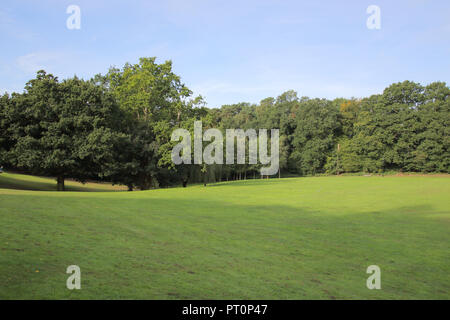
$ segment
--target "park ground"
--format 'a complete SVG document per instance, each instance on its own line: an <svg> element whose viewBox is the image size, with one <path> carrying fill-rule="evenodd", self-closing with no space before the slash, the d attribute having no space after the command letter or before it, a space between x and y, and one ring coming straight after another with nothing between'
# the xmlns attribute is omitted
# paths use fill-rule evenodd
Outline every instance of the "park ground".
<svg viewBox="0 0 450 320"><path fill-rule="evenodd" d="M68 192L54 192L55 182L50 179L4 173L0 175L0 299L450 299L450 176L364 176L314 177L240 181L198 186L130 192L120 192L124 188L92 183L85 185L67 182ZM381 268L381 290L368 290L366 268L375 264ZM81 270L81 290L67 290L68 265L78 265Z"/></svg>

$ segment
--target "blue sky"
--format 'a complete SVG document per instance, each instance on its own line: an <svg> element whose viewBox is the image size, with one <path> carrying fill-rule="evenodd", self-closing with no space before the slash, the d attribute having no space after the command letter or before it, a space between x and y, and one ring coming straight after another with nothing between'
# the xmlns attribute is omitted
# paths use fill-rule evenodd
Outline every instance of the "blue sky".
<svg viewBox="0 0 450 320"><path fill-rule="evenodd" d="M382 92L385 87L394 82L410 80L426 84L433 81L450 81L450 0L410 0L382 1L378 0L268 1L264 0L252 1L179 0L159 1L79 1L45 0L35 1L7 0L0 3L0 39L2 46L0 53L0 92L22 91L25 83L34 76L36 71L42 68L62 78L76 76L88 78L98 73L106 73L111 65L121 67L126 62L136 63L139 57L156 56L159 62L171 59L176 72L194 93L204 95L209 107L246 101L256 103L269 96L276 96L289 89L297 91L299 96L332 98L339 97L362 97ZM366 27L367 7L372 4L381 7L381 30L371 30ZM81 8L81 30L70 30L66 28L67 7L73 4Z"/></svg>

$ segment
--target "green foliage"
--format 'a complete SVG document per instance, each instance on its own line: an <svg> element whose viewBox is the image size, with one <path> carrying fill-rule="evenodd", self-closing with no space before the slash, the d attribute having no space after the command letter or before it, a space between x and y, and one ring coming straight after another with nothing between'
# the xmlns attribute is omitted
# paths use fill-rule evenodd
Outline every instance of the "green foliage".
<svg viewBox="0 0 450 320"><path fill-rule="evenodd" d="M126 132L128 137L122 138L119 143L119 150L126 150L126 154L119 154L116 160L113 182L127 184L131 191L135 185L143 190L156 186L168 184L168 171L173 171L173 175L185 169L176 170L170 159L170 152L175 143L170 141L172 129L185 125L206 114L206 110L200 106L203 102L201 97L191 98L192 92L181 81L180 77L173 73L171 60L160 64L156 64L156 58L141 58L138 64L131 65L127 63L122 69L111 68L105 77L99 76L92 81L100 83L111 91L122 109L127 115L128 122Z"/></svg>
<svg viewBox="0 0 450 320"><path fill-rule="evenodd" d="M111 68L106 77L108 83L118 102L123 109L133 114L138 119L154 122L170 119L175 120L179 120L182 112L190 106L185 100L193 94L185 85L181 83L180 77L172 72L172 61L167 61L161 64L156 64L156 58L141 58L138 64L131 65L127 63L122 70L115 68Z"/></svg>
<svg viewBox="0 0 450 320"><path fill-rule="evenodd" d="M327 158L331 153L335 145L337 136L340 126L338 119L338 111L331 101L315 99L302 103L296 115L296 128L294 133L293 146L294 150L291 155L291 160L294 162L297 169L300 174L314 174L322 172Z"/></svg>
<svg viewBox="0 0 450 320"><path fill-rule="evenodd" d="M361 108L354 126L354 136L351 142L351 151L357 158L361 158L362 170L372 172L379 172L387 170L400 170L426 172L449 172L449 134L448 130L449 120L449 88L443 83L433 83L426 87L405 80L405 82L394 84L386 89L381 95L371 97L362 101Z"/></svg>
<svg viewBox="0 0 450 320"><path fill-rule="evenodd" d="M246 149L246 164L215 165L174 165L171 160L171 150L177 142L170 141L171 134L175 128L184 128L193 133L194 120L202 120L204 129L219 128L226 139L225 129L280 129L280 168L278 175L307 175L325 173L404 171L427 172L450 172L450 136L449 127L450 90L445 83L437 82L425 86L409 81L392 84L381 94L362 99L349 99L339 98L335 100L300 98L294 90L287 91L276 97L268 97L258 104L240 103L213 109L205 109L202 97L192 97L192 93L172 70L171 60L158 64L155 58L141 58L137 64L126 64L122 69L111 68L106 75L97 75L89 81L74 78L59 82L57 78L42 71L38 72L37 77L27 83L24 94L3 95L0 99L0 164L33 173L57 177L61 184L68 178L84 181L88 179L101 179L128 186L129 190L165 187L175 183L202 182L254 178L258 177L261 164L248 164L248 142Z"/></svg>
<svg viewBox="0 0 450 320"><path fill-rule="evenodd" d="M75 78L66 80L60 83L56 77L43 71L39 71L36 78L27 83L26 92L21 95L14 95L11 100L11 106L8 116L11 120L9 129L10 137L14 144L9 151L8 158L14 167L28 170L34 174L54 176L58 178L58 184L62 191L64 187L64 179L69 178L81 181L91 178L104 178L104 164L112 161L114 157L111 146L115 134L114 130L120 121L120 112L112 96L105 92L102 88L85 81Z"/></svg>
<svg viewBox="0 0 450 320"><path fill-rule="evenodd" d="M9 115L11 106L10 102L10 98L8 94L4 94L4 95L0 97L0 167L1 167L7 164L7 153L10 149L12 147L11 134L9 130L10 126L10 122L11 120Z"/></svg>

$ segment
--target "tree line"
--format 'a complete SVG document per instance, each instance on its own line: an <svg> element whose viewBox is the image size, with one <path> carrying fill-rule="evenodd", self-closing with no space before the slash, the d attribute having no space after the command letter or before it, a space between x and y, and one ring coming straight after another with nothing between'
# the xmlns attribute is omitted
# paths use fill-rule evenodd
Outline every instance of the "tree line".
<svg viewBox="0 0 450 320"><path fill-rule="evenodd" d="M56 177L58 190L64 190L64 179L72 179L82 182L89 180L107 181L128 186L129 190L165 187L178 183L186 187L187 183L259 178L260 165L250 164L174 165L171 160L171 151L176 142L170 141L172 131L178 127L193 131L194 120L201 120L204 129L217 128L225 132L227 128L246 129L280 129L280 169L278 175L292 175L337 174L353 172L379 173L389 171L426 172L450 172L449 136L450 108L450 89L444 82L435 82L425 86L409 81L392 84L380 94L361 99L315 99L297 96L295 91L287 91L275 98L270 96L257 104L241 103L206 109L202 96L194 97L192 92L173 71L171 61L158 64L155 58L141 58L137 64L127 64L121 68L110 68L108 72L86 80L75 77L60 81L57 77L42 70L26 84L24 93L3 94L0 98L0 166L33 174Z"/></svg>

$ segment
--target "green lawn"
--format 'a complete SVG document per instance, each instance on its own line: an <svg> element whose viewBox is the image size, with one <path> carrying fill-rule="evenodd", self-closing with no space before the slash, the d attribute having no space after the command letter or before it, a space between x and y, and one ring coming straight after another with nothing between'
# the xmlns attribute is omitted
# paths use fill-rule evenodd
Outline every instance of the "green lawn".
<svg viewBox="0 0 450 320"><path fill-rule="evenodd" d="M61 192L0 189L0 299L213 299L450 299L450 181L449 177L418 176L392 177L321 177L278 179L220 183L213 185L134 192ZM367 290L366 285L366 267L376 264L381 268L382 290ZM66 267L74 264L80 266L82 290L66 289ZM2 174L0 180L2 188L9 185L15 176ZM26 181L26 177L18 175L17 180Z"/></svg>

